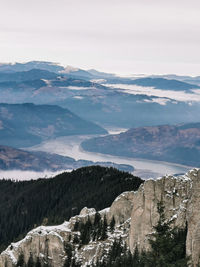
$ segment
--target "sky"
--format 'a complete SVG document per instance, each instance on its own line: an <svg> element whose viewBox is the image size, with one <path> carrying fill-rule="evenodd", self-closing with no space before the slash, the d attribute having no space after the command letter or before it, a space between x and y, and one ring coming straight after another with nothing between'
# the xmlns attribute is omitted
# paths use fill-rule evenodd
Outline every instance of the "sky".
<svg viewBox="0 0 200 267"><path fill-rule="evenodd" d="M0 62L24 62L32 60L45 60L87 69L93 68L103 71L126 75L142 73L147 74L167 74L172 73L184 75L200 75L200 0L194 0L119 0L16 0L0 0Z"/></svg>

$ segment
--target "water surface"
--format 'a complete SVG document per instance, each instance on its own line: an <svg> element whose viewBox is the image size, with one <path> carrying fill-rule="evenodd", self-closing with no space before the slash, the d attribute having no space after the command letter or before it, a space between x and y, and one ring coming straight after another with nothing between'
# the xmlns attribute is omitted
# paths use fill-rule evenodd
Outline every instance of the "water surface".
<svg viewBox="0 0 200 267"><path fill-rule="evenodd" d="M159 176L162 176L166 174L178 174L187 172L191 167L178 164L171 163L159 161L150 160L134 158L123 157L104 154L91 152L86 151L82 149L80 145L82 141L95 136L68 136L66 137L61 137L51 140L46 141L36 146L29 148L29 150L36 151L43 151L51 153L55 153L64 156L68 156L73 158L77 160L82 159L87 160L104 162L106 161L113 162L119 164L127 164L133 166L135 169L134 174L139 176L145 179L150 177L155 178Z"/></svg>

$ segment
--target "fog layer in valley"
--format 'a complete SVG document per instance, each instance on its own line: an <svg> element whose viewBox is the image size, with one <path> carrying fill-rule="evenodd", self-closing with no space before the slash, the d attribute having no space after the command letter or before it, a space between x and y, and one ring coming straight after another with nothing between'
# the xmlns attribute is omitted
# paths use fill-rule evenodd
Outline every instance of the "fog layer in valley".
<svg viewBox="0 0 200 267"><path fill-rule="evenodd" d="M70 170L66 170L54 172L48 171L39 172L31 171L26 171L16 170L6 171L0 170L0 179L11 179L17 181L30 180L34 179L35 180L41 178L50 178L55 176L56 175L65 171L72 171Z"/></svg>

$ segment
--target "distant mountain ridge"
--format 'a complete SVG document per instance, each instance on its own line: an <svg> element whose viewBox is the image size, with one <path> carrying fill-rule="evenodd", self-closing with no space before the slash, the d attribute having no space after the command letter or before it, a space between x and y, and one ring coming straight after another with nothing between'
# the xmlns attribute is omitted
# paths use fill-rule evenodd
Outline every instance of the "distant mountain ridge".
<svg viewBox="0 0 200 267"><path fill-rule="evenodd" d="M78 116L66 109L53 105L36 105L29 103L23 104L0 104L0 137L1 143L7 145L15 147L24 147L29 146L40 143L43 140L50 138L61 136L73 135L78 134L105 134L107 131L101 127L91 122L82 119Z"/></svg>
<svg viewBox="0 0 200 267"><path fill-rule="evenodd" d="M46 70L36 69L30 69L32 70L18 72L14 72L8 73L0 72L0 82L8 82L15 81L15 82L30 81L40 79L48 79L46 80L52 79L56 79L58 76L58 74Z"/></svg>
<svg viewBox="0 0 200 267"><path fill-rule="evenodd" d="M96 162L85 160L76 160L70 157L58 155L58 154L42 152L40 151L27 151L6 146L0 145L0 170L22 170L20 171L29 170L39 172L50 170L51 171L60 171L76 169L82 167L96 165L107 167L113 167L118 169L122 171L127 171L132 172L135 170L132 166L124 164L117 164L110 162Z"/></svg>
<svg viewBox="0 0 200 267"><path fill-rule="evenodd" d="M134 128L117 135L110 135L103 137L99 137L87 140L82 143L83 148L88 151L97 152L114 155L148 159L165 161L184 164L186 165L200 167L200 123L190 123L188 124L184 124L172 126L170 125L166 125L147 127Z"/></svg>
<svg viewBox="0 0 200 267"><path fill-rule="evenodd" d="M64 67L56 63L45 61L29 61L31 62L19 63L4 63L0 64L0 72L18 72L29 71L33 69L40 69L52 72L58 72L64 70Z"/></svg>
<svg viewBox="0 0 200 267"><path fill-rule="evenodd" d="M157 89L170 90L178 91L189 90L197 88L200 88L200 86L182 81L177 80L173 79L159 78L154 78L148 77L137 79L124 78L120 78L116 77L117 78L109 79L108 78L107 83L111 83L116 84L118 83L130 85L136 85L146 87L153 87Z"/></svg>

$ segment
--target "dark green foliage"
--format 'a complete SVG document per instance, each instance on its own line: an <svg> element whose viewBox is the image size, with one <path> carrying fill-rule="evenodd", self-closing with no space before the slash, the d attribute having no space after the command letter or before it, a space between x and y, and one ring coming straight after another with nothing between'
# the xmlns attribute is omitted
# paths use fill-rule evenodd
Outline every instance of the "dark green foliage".
<svg viewBox="0 0 200 267"><path fill-rule="evenodd" d="M140 261L141 261L138 249L136 246L132 259L132 262L133 266L140 266ZM130 255L129 256L130 258Z"/></svg>
<svg viewBox="0 0 200 267"><path fill-rule="evenodd" d="M35 267L35 266L32 255L31 253L28 261L27 266L28 267Z"/></svg>
<svg viewBox="0 0 200 267"><path fill-rule="evenodd" d="M74 237L73 243L78 244L81 246L83 245L87 245L90 241L95 241L99 240L103 241L104 240L108 237L107 234L108 228L106 216L105 215L102 221L100 214L97 211L95 214L94 222L91 222L89 215L88 218L86 222L85 223L81 222L76 222L74 226L75 230L80 232L80 239L76 234Z"/></svg>
<svg viewBox="0 0 200 267"><path fill-rule="evenodd" d="M62 267L70 267L71 265L72 256L73 248L71 244L67 243L64 245L66 256L66 260L65 258L64 266Z"/></svg>
<svg viewBox="0 0 200 267"><path fill-rule="evenodd" d="M71 259L72 255L72 253L73 249L71 244L69 243L65 243L67 244L64 244L65 253L67 254L67 257Z"/></svg>
<svg viewBox="0 0 200 267"><path fill-rule="evenodd" d="M75 244L79 244L80 243L80 239L79 239L78 235L74 235L73 243Z"/></svg>
<svg viewBox="0 0 200 267"><path fill-rule="evenodd" d="M81 267L81 263L77 262L73 257L71 264L71 266L69 267Z"/></svg>
<svg viewBox="0 0 200 267"><path fill-rule="evenodd" d="M153 239L150 240L151 247L151 251L146 254L146 260L147 266L152 266L152 263L156 267L165 266L170 267L174 266L178 266L182 267L187 266L187 261L185 248L186 246L186 235L187 229L179 229L175 228L171 229L170 225L171 223L166 221L164 213L164 207L162 203L158 203L158 212L160 216L159 220L156 226L154 227L155 231L153 235Z"/></svg>
<svg viewBox="0 0 200 267"><path fill-rule="evenodd" d="M79 222L77 221L76 220L73 231L78 231L79 227Z"/></svg>
<svg viewBox="0 0 200 267"><path fill-rule="evenodd" d="M97 213L96 211L94 221L94 226L97 226L101 220L101 216L98 211Z"/></svg>
<svg viewBox="0 0 200 267"><path fill-rule="evenodd" d="M115 220L113 216L110 224L110 228L111 234L114 230L115 224Z"/></svg>
<svg viewBox="0 0 200 267"><path fill-rule="evenodd" d="M18 259L17 264L16 266L19 267L25 267L24 256L23 254L20 254Z"/></svg>
<svg viewBox="0 0 200 267"><path fill-rule="evenodd" d="M97 166L91 166L78 169L69 173L64 173L53 178L47 179L41 179L34 181L30 181L16 182L8 180L0 180L0 250L3 250L9 243L21 238L30 230L34 227L41 225L44 221L50 225L63 223L64 220L68 220L72 215L78 214L83 207L93 207L97 210L100 210L111 205L115 198L122 192L130 190L137 190L139 186L143 181L139 178L128 173L119 171L113 168L108 168ZM96 218L96 224L100 223L98 218ZM76 206L76 214L74 212Z"/></svg>
<svg viewBox="0 0 200 267"><path fill-rule="evenodd" d="M86 223L85 224L81 224L79 229L80 229L81 236L80 237L82 246L83 245L84 245L88 244L91 238L92 226L92 224L89 217L88 218L88 219Z"/></svg>
<svg viewBox="0 0 200 267"><path fill-rule="evenodd" d="M127 251L126 245L122 243L121 239L119 240L114 240L113 244L111 248L107 254L105 253L104 257L102 260L98 260L95 265L94 263L93 265L95 267L131 267L132 261L132 256L128 250Z"/></svg>
<svg viewBox="0 0 200 267"><path fill-rule="evenodd" d="M75 259L74 254L74 246L70 245L72 244L66 243L65 245L65 249L66 257L63 267L79 267L82 265Z"/></svg>
<svg viewBox="0 0 200 267"><path fill-rule="evenodd" d="M39 258L37 258L36 262L35 267L42 267L41 263Z"/></svg>
<svg viewBox="0 0 200 267"><path fill-rule="evenodd" d="M102 226L102 231L100 240L105 240L107 237L107 226L108 228L106 216L104 214L104 218Z"/></svg>

